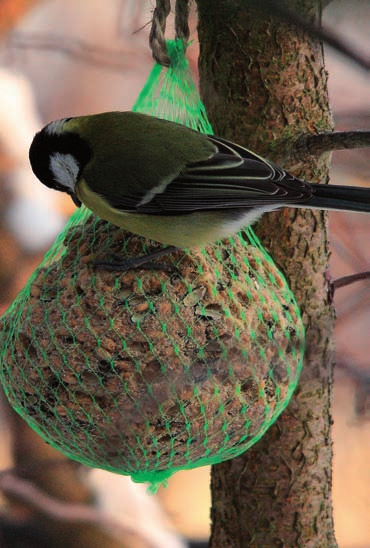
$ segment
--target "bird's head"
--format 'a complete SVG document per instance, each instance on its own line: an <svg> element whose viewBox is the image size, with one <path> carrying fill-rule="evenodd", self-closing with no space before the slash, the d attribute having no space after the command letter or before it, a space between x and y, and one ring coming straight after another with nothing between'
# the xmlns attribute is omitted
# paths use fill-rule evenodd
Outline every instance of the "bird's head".
<svg viewBox="0 0 370 548"><path fill-rule="evenodd" d="M80 207L81 203L75 192L75 187L83 169L90 159L92 154L89 144L81 135L78 128L79 124L79 118L66 118L60 120L54 121L45 126L42 130L35 135L29 150L29 158L33 172L40 181L48 187L69 194L76 205Z"/></svg>

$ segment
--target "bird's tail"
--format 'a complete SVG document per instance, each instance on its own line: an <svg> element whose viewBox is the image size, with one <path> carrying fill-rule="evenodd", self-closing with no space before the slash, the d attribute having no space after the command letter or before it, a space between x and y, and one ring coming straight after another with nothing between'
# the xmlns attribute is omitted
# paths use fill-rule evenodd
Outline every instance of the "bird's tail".
<svg viewBox="0 0 370 548"><path fill-rule="evenodd" d="M313 195L311 199L307 204L310 208L315 208L333 210L342 210L362 212L370 212L370 188L355 187L347 186L319 184L311 184L313 192Z"/></svg>

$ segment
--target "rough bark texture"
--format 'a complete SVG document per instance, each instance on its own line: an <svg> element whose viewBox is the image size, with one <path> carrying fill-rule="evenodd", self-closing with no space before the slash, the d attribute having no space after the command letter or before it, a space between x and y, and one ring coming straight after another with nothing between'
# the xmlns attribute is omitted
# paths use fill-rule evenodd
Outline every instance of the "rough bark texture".
<svg viewBox="0 0 370 548"><path fill-rule="evenodd" d="M307 331L307 349L304 369L299 386L288 408L258 444L240 457L212 467L212 525L211 546L215 548L235 547L303 547L327 548L336 546L333 528L331 493L331 474L332 444L331 437L332 349L334 314L328 300L328 278L327 274L328 246L325 213L305 210L286 210L265 216L258 226L258 234L286 276L301 307ZM245 145L279 163L305 180L326 182L329 156L324 154L321 158L308 157L300 164L289 162L289 141L303 134L331 130L331 121L321 46L299 30L271 19L268 15L243 6L243 2L227 0L198 0L199 23L201 92L215 133ZM297 7L304 16L319 19L320 13L315 1L297 2Z"/></svg>

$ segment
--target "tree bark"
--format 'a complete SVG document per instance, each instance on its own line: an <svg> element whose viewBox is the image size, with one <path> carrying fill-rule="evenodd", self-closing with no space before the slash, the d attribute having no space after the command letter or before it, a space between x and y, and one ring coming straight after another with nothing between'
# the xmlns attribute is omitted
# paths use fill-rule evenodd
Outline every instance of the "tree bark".
<svg viewBox="0 0 370 548"><path fill-rule="evenodd" d="M287 409L257 444L241 456L212 467L212 530L210 546L216 548L235 547L299 547L322 548L336 547L333 525L331 493L332 462L331 417L334 313L328 298L328 243L326 230L327 214L319 211L285 210L264 216L257 228L257 233L279 267L284 272L301 308L306 328L307 345L304 368L299 385ZM332 123L328 102L326 76L321 45L298 29L275 20L256 9L246 8L242 1L220 0L198 0L200 59L199 64L201 93L215 133L244 145L287 168L295 175L310 181L327 183L329 155L325 153L318 158L306 155L302 163L289 159L289 143L305 134L331 130ZM302 15L314 20L320 20L320 3L313 0L299 0L295 5Z"/></svg>

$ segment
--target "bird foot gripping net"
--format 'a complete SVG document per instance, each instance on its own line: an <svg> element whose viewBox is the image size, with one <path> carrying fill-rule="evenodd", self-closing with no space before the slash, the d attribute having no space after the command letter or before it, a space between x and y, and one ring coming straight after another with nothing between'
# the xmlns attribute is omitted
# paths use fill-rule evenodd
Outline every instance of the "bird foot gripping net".
<svg viewBox="0 0 370 548"><path fill-rule="evenodd" d="M160 245L124 231L97 218L81 207L73 216L27 284L2 319L1 346L1 380L11 405L45 440L68 456L84 464L131 476L135 481L150 482L154 487L179 470L220 462L242 453L257 441L285 408L297 383L303 356L304 332L297 304L283 277L250 229L205 249L174 253L164 259L174 268L167 270L133 270L122 273L95 270L90 261L117 253L124 257L133 257L158 249ZM212 132L191 77L181 41L167 43L171 64L169 69L156 65L134 109L184 123L202 131Z"/></svg>

